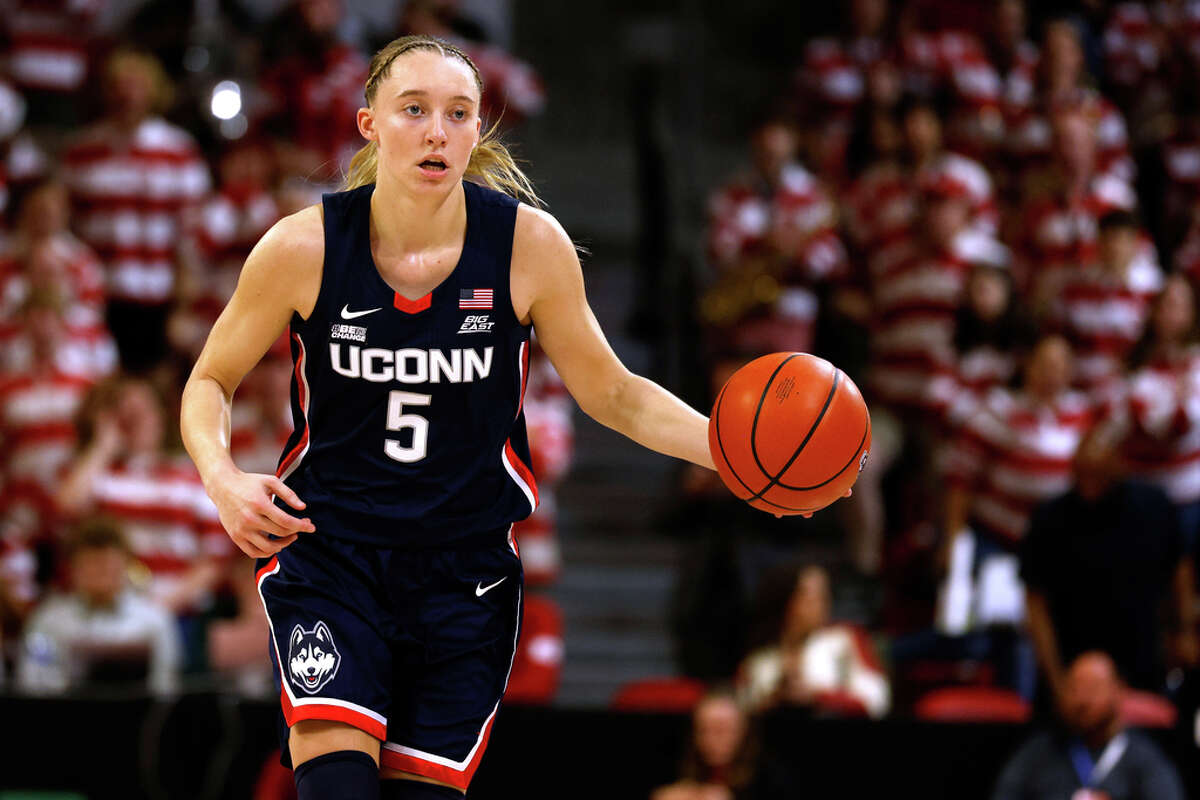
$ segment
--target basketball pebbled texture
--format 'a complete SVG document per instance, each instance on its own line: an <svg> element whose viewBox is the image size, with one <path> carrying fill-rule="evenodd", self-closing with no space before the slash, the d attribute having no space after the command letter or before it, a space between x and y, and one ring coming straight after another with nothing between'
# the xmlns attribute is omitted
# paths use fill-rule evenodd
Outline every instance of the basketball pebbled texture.
<svg viewBox="0 0 1200 800"><path fill-rule="evenodd" d="M851 379L826 360L808 354L783 352L760 357L739 369L727 382L716 399L709 423L709 448L724 484L739 498L764 511L784 515L810 513L833 503L852 487L866 461L871 441L870 415L860 392Z"/></svg>

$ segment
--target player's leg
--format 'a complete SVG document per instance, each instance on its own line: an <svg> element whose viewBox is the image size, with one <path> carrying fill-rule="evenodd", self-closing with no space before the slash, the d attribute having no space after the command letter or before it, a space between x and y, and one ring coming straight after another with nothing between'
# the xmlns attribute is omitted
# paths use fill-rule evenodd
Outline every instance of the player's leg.
<svg viewBox="0 0 1200 800"><path fill-rule="evenodd" d="M373 800L380 797L380 776L378 766L380 743L378 739L359 729L341 722L314 719L298 721L291 726L289 734L289 746L299 800Z"/></svg>
<svg viewBox="0 0 1200 800"><path fill-rule="evenodd" d="M521 612L522 574L519 558L508 543L470 549L415 554L407 572L421 577L407 580L402 574L389 581L392 588L411 582L411 590L397 600L413 607L412 630L421 632L415 647L395 650L397 684L393 690L394 704L387 737L380 755L383 798L454 800L463 797L484 753L515 654Z"/></svg>
<svg viewBox="0 0 1200 800"><path fill-rule="evenodd" d="M285 726L282 744L294 769L299 800L379 797L379 747L386 734L391 686L391 653L382 630L388 619L386 609L380 609L373 588L380 585L373 554L346 542L305 537L269 560L260 561L256 577L271 632L271 652Z"/></svg>

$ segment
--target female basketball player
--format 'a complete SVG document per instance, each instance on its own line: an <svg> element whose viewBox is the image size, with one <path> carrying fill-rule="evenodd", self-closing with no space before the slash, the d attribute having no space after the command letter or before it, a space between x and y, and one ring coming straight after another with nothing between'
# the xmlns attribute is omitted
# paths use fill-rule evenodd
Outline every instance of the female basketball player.
<svg viewBox="0 0 1200 800"><path fill-rule="evenodd" d="M290 754L301 799L384 796L414 798L461 797L480 761L510 668L520 615L521 569L509 528L537 505L521 408L532 326L574 398L589 416L652 449L711 469L705 418L659 386L626 370L607 344L585 299L581 269L572 242L552 216L514 198L536 199L527 180L492 133L481 136L479 73L463 51L430 37L404 37L374 56L357 125L369 144L353 160L347 189L280 221L263 237L245 263L235 294L216 322L183 393L183 437L232 540L258 562L257 582L268 616ZM230 404L237 385L289 325L295 367L292 399L295 428L275 476L241 473L229 455Z"/></svg>

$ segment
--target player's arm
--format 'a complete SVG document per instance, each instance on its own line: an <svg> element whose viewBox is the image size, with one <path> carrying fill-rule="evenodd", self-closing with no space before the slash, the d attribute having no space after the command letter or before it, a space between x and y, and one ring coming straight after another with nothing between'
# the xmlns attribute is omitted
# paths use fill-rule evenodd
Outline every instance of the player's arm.
<svg viewBox="0 0 1200 800"><path fill-rule="evenodd" d="M513 250L512 292L515 311L522 320L533 320L540 344L556 368L574 399L590 417L649 448L714 470L708 447L707 418L655 383L630 372L611 349L586 300L581 267L574 246L558 222L548 213L522 205L518 211Z"/></svg>
<svg viewBox="0 0 1200 800"><path fill-rule="evenodd" d="M271 494L277 494L293 508L304 509L304 503L274 475L244 473L235 466L230 453L231 403L236 388L286 327L293 313L310 314L320 287L324 243L319 207L312 207L279 221L257 244L244 265L235 293L214 325L183 391L181 425L182 438L218 511L222 525L241 550L252 557L267 557L294 541L297 531L313 531L311 521L290 516L273 504Z"/></svg>

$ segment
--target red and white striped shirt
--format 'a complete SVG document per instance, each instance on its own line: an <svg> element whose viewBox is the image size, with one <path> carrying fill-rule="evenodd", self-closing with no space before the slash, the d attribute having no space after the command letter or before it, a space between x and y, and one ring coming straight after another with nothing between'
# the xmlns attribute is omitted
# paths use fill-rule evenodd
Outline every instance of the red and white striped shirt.
<svg viewBox="0 0 1200 800"><path fill-rule="evenodd" d="M1174 503L1185 504L1200 501L1200 347L1193 345L1177 358L1169 360L1164 358L1152 360L1129 378L1123 411L1128 433L1124 442L1123 453L1134 472L1163 489Z"/></svg>
<svg viewBox="0 0 1200 800"><path fill-rule="evenodd" d="M188 238L196 257L184 260L188 267L180 304L173 323L177 336L182 333L187 340L176 345L197 355L213 324L234 292L244 262L258 240L281 216L275 198L266 191L243 194L223 189L203 203L189 223Z"/></svg>
<svg viewBox="0 0 1200 800"><path fill-rule="evenodd" d="M1056 104L1056 108L1075 108L1081 110L1093 122L1096 147L1096 169L1098 173L1109 174L1126 181L1133 181L1136 171L1134 163L1130 155L1128 133L1123 116L1114 104L1090 89L1079 89L1071 100ZM1051 164L1053 148L1053 128L1047 111L1035 102L1027 107L1010 111L1006 124L1006 141L1010 155L1026 169L1035 169Z"/></svg>
<svg viewBox="0 0 1200 800"><path fill-rule="evenodd" d="M1141 336L1149 316L1153 300L1162 289L1164 279L1158 264L1144 253L1139 253L1122 275L1115 275L1095 265L1072 271L1065 281L1054 310L1056 320L1075 347L1075 384L1087 390L1097 389L1123 377L1125 360L1131 349Z"/></svg>
<svg viewBox="0 0 1200 800"><path fill-rule="evenodd" d="M1022 211L1021 254L1026 264L1017 279L1028 289L1035 291L1047 280L1062 281L1067 270L1094 263L1097 258L1098 220L1106 213L1113 210L1133 210L1137 204L1136 194L1128 183L1111 175L1097 175L1091 179L1084 194L1078 197L1067 197L1064 193L1048 192L1029 200Z"/></svg>
<svg viewBox="0 0 1200 800"><path fill-rule="evenodd" d="M1146 77L1158 69L1161 54L1153 36L1154 22L1150 11L1145 4L1137 2L1123 2L1115 5L1111 10L1103 34L1102 41L1105 59L1105 72L1108 79L1114 83L1127 88L1137 87Z"/></svg>
<svg viewBox="0 0 1200 800"><path fill-rule="evenodd" d="M906 235L916 222L919 207L918 187L937 182L934 176L946 176L965 188L972 215L972 227L983 233L994 234L998 227L999 216L992 182L988 171L977 161L953 152L946 152L934 157L914 173L894 163L884 163L870 169L851 185L843 207L846 228L857 246L864 251L872 252Z"/></svg>
<svg viewBox="0 0 1200 800"><path fill-rule="evenodd" d="M225 558L233 555L232 545L220 523L216 509L207 495L197 473L190 466L174 463L164 458L152 458L109 468L96 477L91 494L97 512L114 518L125 532L133 554L151 573L150 591L153 596L161 600L171 595L187 570L205 558Z"/></svg>
<svg viewBox="0 0 1200 800"><path fill-rule="evenodd" d="M872 356L871 385L884 401L894 406L937 413L939 405L931 395L929 385L934 378L952 371L955 360L953 342L956 315L971 268L976 262L1003 263L1008 254L1003 246L990 237L968 230L958 236L949 252L932 252L914 237L899 241L875 254L869 265L873 306L871 341Z"/></svg>
<svg viewBox="0 0 1200 800"><path fill-rule="evenodd" d="M92 383L89 379L53 371L0 378L0 440L3 444L2 469L5 479L35 483L50 492L56 491L59 472L72 459L76 442L75 417Z"/></svg>
<svg viewBox="0 0 1200 800"><path fill-rule="evenodd" d="M189 133L154 116L143 121L126 140L107 122L101 122L85 130L63 155L64 177L75 205L77 232L98 254L108 271L109 298L155 305L171 302L175 285L175 250L181 237L183 213L210 191L209 171Z"/></svg>
<svg viewBox="0 0 1200 800"><path fill-rule="evenodd" d="M768 320L742 326L739 334L747 337L762 336L765 340L779 343L786 339L790 349L810 350L817 318L818 302L815 290L819 285L846 279L849 269L846 253L836 229L837 209L816 178L800 165L792 163L784 168L778 185L772 192L749 176L736 179L713 194L709 203L709 229L708 242L710 258L720 271L733 272L743 265L742 259L759 255L780 255L787 263L780 278L784 286ZM773 241L794 242L794 252L775 253Z"/></svg>
<svg viewBox="0 0 1200 800"><path fill-rule="evenodd" d="M18 0L6 4L3 23L8 39L7 72L21 88L69 93L82 89L88 77L91 44L96 32L95 20L105 0Z"/></svg>
<svg viewBox="0 0 1200 800"><path fill-rule="evenodd" d="M1019 361L1015 352L987 345L975 347L958 355L950 369L933 377L930 382L929 389L932 404L950 430L959 428L974 414L991 391L1008 385L1017 372Z"/></svg>
<svg viewBox="0 0 1200 800"><path fill-rule="evenodd" d="M1067 391L1049 405L1037 404L1025 394L1004 389L996 389L990 393L976 412L964 425L947 458L946 480L971 492L970 521L977 532L995 536L1008 545L1015 545L1025 534L1031 512L1037 504L1066 491L1072 483L1072 460L1080 442L1097 417L1097 410L1092 400L1082 393Z"/></svg>
<svg viewBox="0 0 1200 800"><path fill-rule="evenodd" d="M314 152L326 160L320 178L331 178L347 167L355 152L365 144L357 128L354 114L363 101L363 86L367 79L368 61L355 49L347 45L335 45L320 53L308 53L284 59L267 71L263 79L263 88L271 105L269 112L286 126L288 139L297 146Z"/></svg>

